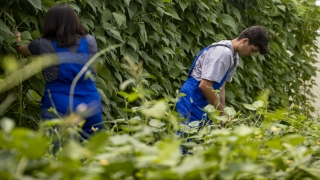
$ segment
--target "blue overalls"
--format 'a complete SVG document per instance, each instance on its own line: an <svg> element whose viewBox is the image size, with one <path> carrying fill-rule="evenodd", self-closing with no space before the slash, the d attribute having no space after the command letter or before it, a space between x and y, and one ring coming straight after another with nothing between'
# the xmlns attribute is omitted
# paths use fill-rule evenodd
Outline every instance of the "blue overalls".
<svg viewBox="0 0 320 180"><path fill-rule="evenodd" d="M47 82L43 98L42 99L42 118L45 120L52 119L57 117L54 113L47 111L51 107L55 107L60 116L66 115L70 113L69 108L69 100L71 84L73 80L83 67L90 59L88 45L88 43L85 37L82 37L78 49L75 53L71 52L66 48L57 46L57 42L53 42L53 45L57 53L59 59L59 63L60 69L57 79L52 82ZM73 96L73 112L79 104L85 103L89 108L94 106L94 112L90 116L85 118L85 122L82 128L84 132L81 134L83 138L87 138L94 133L91 127L97 128L97 130L101 130L102 126L101 100L98 92L94 82L89 78L84 78L84 74L79 80L76 85L75 90Z"/></svg>
<svg viewBox="0 0 320 180"><path fill-rule="evenodd" d="M209 104L208 100L206 99L201 90L199 87L200 81L198 81L194 78L191 75L193 69L198 59L203 52L211 47L216 46L224 46L230 48L230 47L224 44L212 44L203 49L197 56L194 61L189 72L188 77L186 81L181 88L179 93L183 93L186 95L184 96L179 98L179 99L176 105L176 109L183 117L188 119L189 121L190 122L195 121L199 121L207 118L204 116L205 112L201 110ZM229 70L228 70L222 79L220 83L214 82L213 85L213 89L217 90L218 89L222 86L226 79L228 75Z"/></svg>

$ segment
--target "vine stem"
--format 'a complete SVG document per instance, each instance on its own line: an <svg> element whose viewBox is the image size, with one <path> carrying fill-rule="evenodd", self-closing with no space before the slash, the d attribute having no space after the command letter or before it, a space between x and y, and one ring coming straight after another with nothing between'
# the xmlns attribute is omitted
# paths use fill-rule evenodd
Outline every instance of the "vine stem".
<svg viewBox="0 0 320 180"><path fill-rule="evenodd" d="M73 81L71 85L70 91L69 102L69 108L70 112L73 112L73 96L75 89L75 87L77 83L81 77L88 69L93 62L100 56L105 53L109 51L117 48L122 46L122 44L118 44L114 45L110 46L112 47L108 47L102 50L93 56L84 66L76 76Z"/></svg>

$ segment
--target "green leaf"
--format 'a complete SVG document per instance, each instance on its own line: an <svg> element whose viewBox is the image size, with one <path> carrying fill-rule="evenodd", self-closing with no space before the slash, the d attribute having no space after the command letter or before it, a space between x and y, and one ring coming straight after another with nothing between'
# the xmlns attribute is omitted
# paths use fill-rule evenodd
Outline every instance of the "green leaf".
<svg viewBox="0 0 320 180"><path fill-rule="evenodd" d="M231 11L237 18L239 23L241 20L241 15L239 10L237 9L239 8L237 8L233 6L232 5Z"/></svg>
<svg viewBox="0 0 320 180"><path fill-rule="evenodd" d="M1 31L7 34L13 35L13 34L10 29L10 28L6 26L6 25L2 20L1 18L0 20L0 31Z"/></svg>
<svg viewBox="0 0 320 180"><path fill-rule="evenodd" d="M236 115L236 112L234 108L232 107L226 107L225 106L224 111L228 116L233 117Z"/></svg>
<svg viewBox="0 0 320 180"><path fill-rule="evenodd" d="M134 37L129 37L127 43L128 44L132 47L133 47L133 48L136 52L139 48L139 44L136 38Z"/></svg>
<svg viewBox="0 0 320 180"><path fill-rule="evenodd" d="M170 7L166 7L166 12L164 13L178 20L181 20L176 11L172 6L168 6Z"/></svg>
<svg viewBox="0 0 320 180"><path fill-rule="evenodd" d="M185 9L186 9L189 4L185 1L184 0L180 0L179 3L180 6L183 12Z"/></svg>
<svg viewBox="0 0 320 180"><path fill-rule="evenodd" d="M146 52L142 51L139 51L141 57L145 60L146 64L152 64L152 65L157 67L157 68L161 69L161 64L157 61L149 57L149 56Z"/></svg>
<svg viewBox="0 0 320 180"><path fill-rule="evenodd" d="M145 28L145 24L143 22L139 22L141 23L138 23L139 27L139 33L140 39L144 45L145 45L145 44L147 41L147 33Z"/></svg>
<svg viewBox="0 0 320 180"><path fill-rule="evenodd" d="M128 102L132 102L139 98L139 95L136 93L130 93L128 97L127 98Z"/></svg>
<svg viewBox="0 0 320 180"><path fill-rule="evenodd" d="M280 140L283 142L288 143L294 146L296 146L304 141L305 138L302 136L298 134L289 134L291 135L287 135L281 138Z"/></svg>
<svg viewBox="0 0 320 180"><path fill-rule="evenodd" d="M167 47L164 47L163 51L168 54L173 55L176 53L171 49Z"/></svg>
<svg viewBox="0 0 320 180"><path fill-rule="evenodd" d="M246 109L255 111L258 109L252 105L244 103L243 104L243 105Z"/></svg>
<svg viewBox="0 0 320 180"><path fill-rule="evenodd" d="M129 7L130 1L132 0L123 0L125 1L125 5L128 7Z"/></svg>
<svg viewBox="0 0 320 180"><path fill-rule="evenodd" d="M209 104L208 105L204 107L204 111L208 113L211 113L216 111L216 109L213 105Z"/></svg>
<svg viewBox="0 0 320 180"><path fill-rule="evenodd" d="M97 89L102 101L106 104L110 104L110 103L106 95L102 89L98 88Z"/></svg>
<svg viewBox="0 0 320 180"><path fill-rule="evenodd" d="M113 17L120 28L123 24L125 27L126 23L126 17L123 13L119 12L114 12L112 13Z"/></svg>
<svg viewBox="0 0 320 180"><path fill-rule="evenodd" d="M160 128L166 125L165 124L165 123L162 122L156 119L151 119L149 122L149 126L153 127Z"/></svg>
<svg viewBox="0 0 320 180"><path fill-rule="evenodd" d="M284 12L286 11L286 6L282 5L277 5L278 8Z"/></svg>
<svg viewBox="0 0 320 180"><path fill-rule="evenodd" d="M188 122L188 126L192 127L191 128L195 127L199 127L199 126L201 122L199 121L193 121L189 123Z"/></svg>
<svg viewBox="0 0 320 180"><path fill-rule="evenodd" d="M197 19L194 14L190 11L188 11L185 15L186 19L194 25L195 25L195 21L197 21Z"/></svg>
<svg viewBox="0 0 320 180"><path fill-rule="evenodd" d="M102 23L106 23L111 20L112 20L113 15L111 11L108 9L104 9L101 13L101 17Z"/></svg>
<svg viewBox="0 0 320 180"><path fill-rule="evenodd" d="M7 133L7 134L11 132L15 126L15 122L11 119L7 118L3 118L0 120L1 124L1 130L6 133Z"/></svg>
<svg viewBox="0 0 320 180"><path fill-rule="evenodd" d="M31 33L29 31L25 31L21 33L21 39L26 40L32 40Z"/></svg>
<svg viewBox="0 0 320 180"><path fill-rule="evenodd" d="M132 61L136 63L138 63L139 59L139 54L132 49L134 48L128 47L130 48L126 49L125 56L125 58L128 58Z"/></svg>
<svg viewBox="0 0 320 180"><path fill-rule="evenodd" d="M121 33L115 30L110 29L109 31L113 36L113 37L121 42L124 42L120 34Z"/></svg>
<svg viewBox="0 0 320 180"><path fill-rule="evenodd" d="M226 14L221 14L220 17L222 19L222 23L228 26L229 26L235 30L236 30L236 25L234 20L230 15Z"/></svg>
<svg viewBox="0 0 320 180"><path fill-rule="evenodd" d="M247 136L251 134L252 132L253 134L253 129L249 127L242 125L237 127L236 127L234 131L234 133L240 136Z"/></svg>
<svg viewBox="0 0 320 180"><path fill-rule="evenodd" d="M41 34L39 30L35 30L31 32L31 35L32 39L37 39L41 37Z"/></svg>
<svg viewBox="0 0 320 180"><path fill-rule="evenodd" d="M37 8L37 9L41 10L41 0L27 0L29 3L33 5L33 7Z"/></svg>
<svg viewBox="0 0 320 180"><path fill-rule="evenodd" d="M158 102L151 107L146 109L141 110L141 111L144 115L148 117L161 118L164 116L167 109L167 104L164 102L160 101Z"/></svg>
<svg viewBox="0 0 320 180"><path fill-rule="evenodd" d="M261 100L257 100L259 101L255 101L252 105L256 108L258 109L259 108L264 106L264 102Z"/></svg>
<svg viewBox="0 0 320 180"><path fill-rule="evenodd" d="M116 93L122 96L122 97L126 98L130 95L128 93L124 92L118 92Z"/></svg>

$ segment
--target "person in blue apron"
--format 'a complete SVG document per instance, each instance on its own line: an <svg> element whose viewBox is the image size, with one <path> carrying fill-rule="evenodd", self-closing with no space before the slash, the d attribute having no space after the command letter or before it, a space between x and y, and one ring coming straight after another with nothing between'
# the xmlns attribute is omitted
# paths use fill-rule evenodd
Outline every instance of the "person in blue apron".
<svg viewBox="0 0 320 180"><path fill-rule="evenodd" d="M42 38L36 39L25 45L16 46L17 51L24 56L54 54L55 56L56 65L43 69L43 74L46 81L46 86L44 94L42 98L42 120L48 120L59 117L64 117L67 115L80 109L87 109L90 107L94 107L89 115L85 117L80 117L85 119L85 122L82 128L81 136L86 139L92 135L93 133L102 129L102 122L101 99L96 87L94 81L89 78L85 78L83 74L75 86L74 94L70 94L71 85L74 79L91 57L97 53L97 46L95 38L88 34L85 29L81 24L76 14L72 8L65 4L58 4L49 9L45 16ZM17 36L17 42L21 41L20 33L17 29L12 32ZM70 103L68 98L73 95L72 109L69 108ZM51 108L55 108L57 113L53 113L52 111L47 111ZM87 70L94 72L94 70L90 68Z"/></svg>
<svg viewBox="0 0 320 180"><path fill-rule="evenodd" d="M190 69L187 80L186 80L178 93L185 93L185 96L179 98L175 109L185 118L190 122L195 121L207 120L207 115L202 109L209 104L213 105L220 111L220 115L225 115L224 111L225 101L225 83L232 81L232 77L239 63L239 57L250 56L254 55L257 51L261 54L265 54L269 51L268 46L268 37L267 32L262 26L252 26L242 31L238 37L232 40L225 40L209 45L200 52L195 59ZM215 90L220 90L219 94L220 98L212 91Z"/></svg>

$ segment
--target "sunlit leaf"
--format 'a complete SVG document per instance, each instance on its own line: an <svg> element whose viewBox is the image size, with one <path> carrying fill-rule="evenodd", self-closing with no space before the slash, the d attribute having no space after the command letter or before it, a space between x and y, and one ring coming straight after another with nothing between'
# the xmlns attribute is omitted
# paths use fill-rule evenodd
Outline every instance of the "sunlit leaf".
<svg viewBox="0 0 320 180"><path fill-rule="evenodd" d="M33 7L34 7L41 10L41 0L27 0L29 3L33 5Z"/></svg>
<svg viewBox="0 0 320 180"><path fill-rule="evenodd" d="M1 130L6 133L10 133L13 129L15 126L15 122L11 119L7 118L3 118L0 120L1 124L0 122L1 126Z"/></svg>
<svg viewBox="0 0 320 180"><path fill-rule="evenodd" d="M167 104L164 102L160 101L158 102L151 107L140 111L145 115L148 116L148 117L161 118L164 116L167 109Z"/></svg>
<svg viewBox="0 0 320 180"><path fill-rule="evenodd" d="M246 109L255 111L258 109L252 105L244 103L243 104L243 105Z"/></svg>
<svg viewBox="0 0 320 180"><path fill-rule="evenodd" d="M160 128L166 125L165 124L165 123L162 122L156 119L151 119L149 122L149 126L156 127L156 128Z"/></svg>

